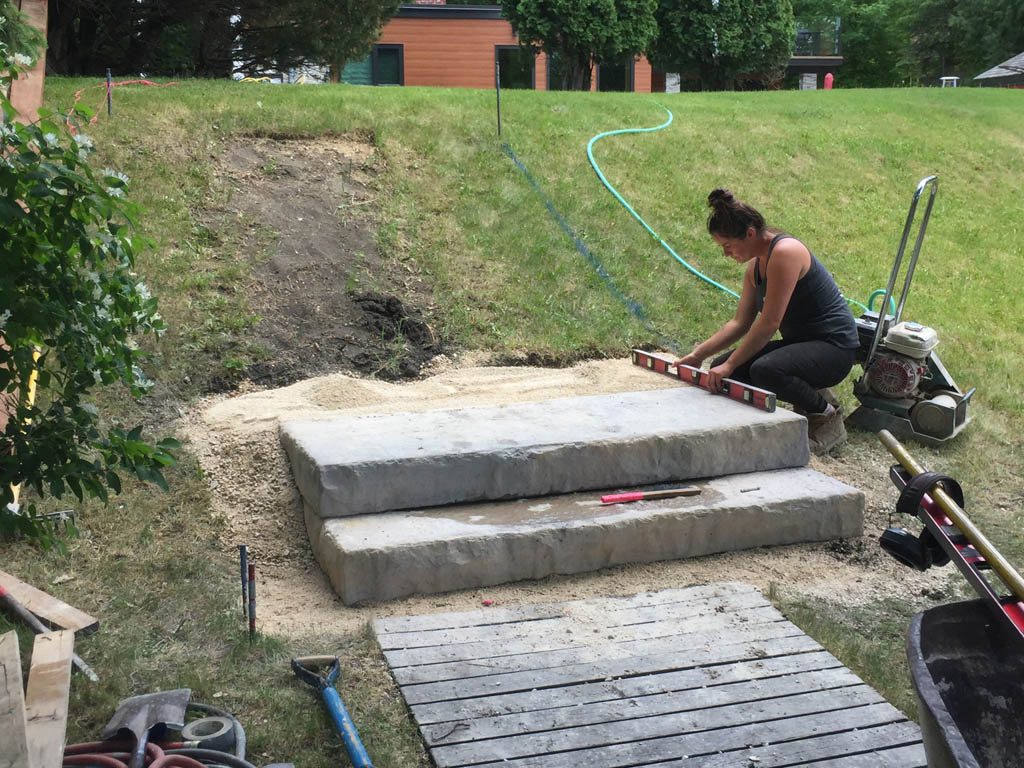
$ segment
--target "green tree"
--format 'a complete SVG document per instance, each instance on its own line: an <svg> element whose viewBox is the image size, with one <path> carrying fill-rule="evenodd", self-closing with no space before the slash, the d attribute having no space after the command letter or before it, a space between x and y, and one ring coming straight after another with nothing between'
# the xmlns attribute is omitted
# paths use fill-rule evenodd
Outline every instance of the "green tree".
<svg viewBox="0 0 1024 768"><path fill-rule="evenodd" d="M910 51L910 60L923 83L934 83L942 75L956 75L968 79L1024 50L1024 0L925 0L908 11L906 24Z"/></svg>
<svg viewBox="0 0 1024 768"><path fill-rule="evenodd" d="M383 25L397 10L400 0L264 0L243 0L238 16L235 55L239 71L249 75L260 75L306 65L330 66L339 72L346 62L364 57L379 37Z"/></svg>
<svg viewBox="0 0 1024 768"><path fill-rule="evenodd" d="M682 76L699 78L703 90L732 89L745 83L755 83L763 87L771 86L781 78L793 48L795 26L791 0L660 0L657 11L659 34L649 53L652 63L665 70L679 72Z"/></svg>
<svg viewBox="0 0 1024 768"><path fill-rule="evenodd" d="M306 65L334 65L364 55L379 35L382 24L394 14L401 0L64 0L50 5L48 66L58 74L101 75L109 68L116 73L176 76L230 77L236 69L244 74L263 75Z"/></svg>
<svg viewBox="0 0 1024 768"><path fill-rule="evenodd" d="M3 21L0 25L0 45L4 45L8 51L31 57L35 54L31 53L39 50L44 43L41 33L24 21L24 17L18 10L12 0L0 0L0 17Z"/></svg>
<svg viewBox="0 0 1024 768"><path fill-rule="evenodd" d="M657 32L654 12L658 0L502 0L503 14L511 23L521 44L534 53L542 51L562 62L563 68L563 89L589 90L594 63L621 61L624 57L644 54Z"/></svg>
<svg viewBox="0 0 1024 768"><path fill-rule="evenodd" d="M161 469L174 463L175 441L168 439L154 445L143 439L140 428L101 427L100 414L87 397L98 385L123 384L132 395L141 395L149 385L139 366L143 358L133 338L140 334L159 333L164 327L153 299L132 271L140 241L131 234L131 208L125 198L127 179L113 171L94 171L87 161L93 145L85 135L73 136L41 110L41 121L28 127L17 123L10 101L0 96L0 336L0 405L4 419L0 436L0 532L18 530L45 540L49 534L30 506L14 511L12 484L28 483L40 494L107 497L109 490L120 491L120 473L126 472L166 488ZM3 92L25 63L25 55L0 42L0 88Z"/></svg>

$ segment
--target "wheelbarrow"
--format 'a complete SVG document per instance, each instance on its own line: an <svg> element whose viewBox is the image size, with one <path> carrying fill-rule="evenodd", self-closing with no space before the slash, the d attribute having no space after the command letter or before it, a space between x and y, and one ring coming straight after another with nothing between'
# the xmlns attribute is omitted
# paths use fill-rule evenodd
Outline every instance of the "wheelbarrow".
<svg viewBox="0 0 1024 768"><path fill-rule="evenodd" d="M373 764L361 741L357 730L334 685L340 674L340 659L335 656L308 656L291 659L291 666L297 677L320 692L330 715L342 739L349 757L355 768L373 768ZM314 671L325 667L327 672L322 674Z"/></svg>

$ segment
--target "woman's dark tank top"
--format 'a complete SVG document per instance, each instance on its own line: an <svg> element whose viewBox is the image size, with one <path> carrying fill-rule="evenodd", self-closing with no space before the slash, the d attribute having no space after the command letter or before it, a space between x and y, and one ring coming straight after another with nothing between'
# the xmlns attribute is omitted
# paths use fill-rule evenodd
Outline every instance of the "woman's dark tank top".
<svg viewBox="0 0 1024 768"><path fill-rule="evenodd" d="M855 321L833 278L812 253L810 267L806 274L797 281L780 325L780 331L783 339L788 342L819 340L829 342L840 348L858 348L860 344ZM758 313L762 312L767 289L767 275L761 277L759 265L755 264L756 309ZM766 266L776 245L780 240L793 237L785 233L774 236L770 244Z"/></svg>

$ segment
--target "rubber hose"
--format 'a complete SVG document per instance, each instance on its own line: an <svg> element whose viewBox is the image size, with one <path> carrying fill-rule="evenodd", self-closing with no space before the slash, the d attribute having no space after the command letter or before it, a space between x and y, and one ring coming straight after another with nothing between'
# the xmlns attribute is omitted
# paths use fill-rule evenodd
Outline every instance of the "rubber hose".
<svg viewBox="0 0 1024 768"><path fill-rule="evenodd" d="M884 296L887 291L884 289L878 289L871 293L868 299L867 306L864 307L865 311L873 311L874 299L879 296ZM889 311L892 315L896 315L896 306L894 297L890 295L889 302Z"/></svg>
<svg viewBox="0 0 1024 768"><path fill-rule="evenodd" d="M165 754L169 755L186 757L198 761L205 760L234 768L255 768L257 767L243 759L219 751L194 748L167 750Z"/></svg>
<svg viewBox="0 0 1024 768"><path fill-rule="evenodd" d="M642 128L620 129L601 133L591 138L587 146L587 154L589 162L601 182L612 195L671 256L685 268L701 280L738 299L740 295L703 274L678 255L646 222L608 181L597 164L593 154L593 146L604 137L626 134L656 132L668 127L673 122L673 115L671 111L663 107L668 115L668 119L661 125L651 128Z"/></svg>
<svg viewBox="0 0 1024 768"><path fill-rule="evenodd" d="M180 754L175 751L173 752L165 752L163 756L151 763L147 768L207 768L209 767L191 756ZM225 753L217 753L212 753L224 757L231 757ZM219 756L217 762L223 762Z"/></svg>
<svg viewBox="0 0 1024 768"><path fill-rule="evenodd" d="M66 755L63 759L63 766L96 766L99 768L127 768L127 764L119 760L112 756L103 754L86 754L76 755Z"/></svg>
<svg viewBox="0 0 1024 768"><path fill-rule="evenodd" d="M245 761L247 743L245 731L240 722L232 713L214 706L195 702L190 702L189 707L193 708L211 715L219 716L228 718L233 722L235 739L235 751L234 756Z"/></svg>
<svg viewBox="0 0 1024 768"><path fill-rule="evenodd" d="M593 154L593 146L604 137L626 134L656 132L666 128L674 121L672 112L660 104L669 116L665 123L651 128L635 128L614 130L600 133L590 139L587 148L588 159L599 180L620 204L632 215L660 246L668 252L673 258L694 275L705 282L737 299L740 295L700 272L677 254L647 223L608 181L597 164ZM869 310L870 304L876 294L880 293L884 295L885 290L873 292L867 306L842 294L842 298L849 304L855 305L865 312ZM890 298L890 303L895 314L895 305Z"/></svg>

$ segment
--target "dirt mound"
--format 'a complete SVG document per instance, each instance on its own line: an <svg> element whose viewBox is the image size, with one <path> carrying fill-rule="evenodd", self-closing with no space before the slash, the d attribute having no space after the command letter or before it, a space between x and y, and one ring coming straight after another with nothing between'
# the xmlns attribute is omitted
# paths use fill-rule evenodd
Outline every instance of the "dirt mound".
<svg viewBox="0 0 1024 768"><path fill-rule="evenodd" d="M376 239L380 162L371 143L356 137L293 139L239 137L217 161L215 185L226 202L212 226L240 230L243 250L254 254L253 283L247 287L251 311L260 318L250 332L262 348L261 360L248 367L243 377L266 386L280 386L326 372L353 371L388 379L413 378L444 347L430 325L432 302L428 288L416 275L379 252ZM232 389L239 382L222 377L211 382L213 391Z"/></svg>

